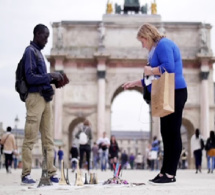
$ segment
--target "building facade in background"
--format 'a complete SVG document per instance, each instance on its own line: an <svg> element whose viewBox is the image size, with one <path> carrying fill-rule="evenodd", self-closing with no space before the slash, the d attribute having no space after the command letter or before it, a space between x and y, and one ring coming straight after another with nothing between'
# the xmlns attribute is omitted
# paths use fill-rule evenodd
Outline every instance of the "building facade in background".
<svg viewBox="0 0 215 195"><path fill-rule="evenodd" d="M210 35L211 25L198 22L163 22L160 15L134 14L105 14L101 21L67 21L55 22L52 24L53 30L53 43L50 55L46 57L50 61L51 67L51 71L62 71L66 73L70 79L70 83L61 90L56 89L53 106L54 110L54 135L56 143L64 146L65 151L69 151L71 145L73 141L73 134L77 126L87 118L92 125L94 141L98 139L105 130L110 137L111 133L111 106L115 97L123 91L121 85L128 80L141 79L143 72L143 67L147 61L147 52L141 49L141 45L136 38L136 34L139 27L144 23L150 23L154 25L164 34L175 42L180 48L184 66L184 73L188 86L188 100L185 106L183 117L183 140L190 155L190 139L196 128L199 128L206 139L209 135L209 131L214 128L214 95L213 72L212 65L214 61L213 55L211 49L211 37ZM160 139L159 128L159 119L154 117L151 129L151 135L157 135ZM141 89L134 89L141 93Z"/></svg>

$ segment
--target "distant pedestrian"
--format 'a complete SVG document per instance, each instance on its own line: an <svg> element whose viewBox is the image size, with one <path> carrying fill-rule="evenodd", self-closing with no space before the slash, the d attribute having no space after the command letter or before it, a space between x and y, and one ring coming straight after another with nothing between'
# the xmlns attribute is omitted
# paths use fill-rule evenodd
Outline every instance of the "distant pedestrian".
<svg viewBox="0 0 215 195"><path fill-rule="evenodd" d="M128 156L125 150L124 150L122 154L121 155L121 165L122 169L127 169L128 157Z"/></svg>
<svg viewBox="0 0 215 195"><path fill-rule="evenodd" d="M208 139L207 140L205 148L207 152L207 161L208 173L210 173L211 172L212 174L215 167L215 133L214 131L210 131L210 135ZM211 164L210 162L211 160Z"/></svg>
<svg viewBox="0 0 215 195"><path fill-rule="evenodd" d="M202 136L200 134L200 130L197 128L194 135L191 138L191 153L192 151L191 156L195 155L194 156L196 169L196 173L198 173L198 171L201 173L202 156L201 142Z"/></svg>
<svg viewBox="0 0 215 195"><path fill-rule="evenodd" d="M17 145L16 148L13 152L13 161L14 169L17 169L18 163L19 151Z"/></svg>
<svg viewBox="0 0 215 195"><path fill-rule="evenodd" d="M61 146L59 146L58 155L58 161L59 169L61 169L61 162L63 159L64 153L62 149L61 150Z"/></svg>
<svg viewBox="0 0 215 195"><path fill-rule="evenodd" d="M79 152L80 158L79 163L80 169L82 169L84 157L84 154L86 154L86 160L88 172L90 169L90 163L91 145L92 135L92 131L89 120L86 119L83 123L83 124L79 126L79 129L76 135L75 136L78 140L79 138Z"/></svg>
<svg viewBox="0 0 215 195"><path fill-rule="evenodd" d="M4 146L3 151L5 158L5 165L6 171L7 173L11 173L11 169L13 158L13 152L16 148L15 139L14 135L11 132L12 128L10 126L8 127L7 128L7 132L3 135L1 140L1 144Z"/></svg>
<svg viewBox="0 0 215 195"><path fill-rule="evenodd" d="M110 165L111 170L113 170L113 164L118 162L118 155L119 149L118 144L114 135L112 135L110 141L109 151Z"/></svg>
<svg viewBox="0 0 215 195"><path fill-rule="evenodd" d="M99 147L100 158L101 168L102 171L106 171L108 160L108 155L110 143L110 139L106 136L106 132L103 132L103 136L101 137L97 140L97 144Z"/></svg>
<svg viewBox="0 0 215 195"><path fill-rule="evenodd" d="M188 167L186 165L187 161L187 157L188 155L186 149L183 147L181 155L181 167L182 169L186 169Z"/></svg>
<svg viewBox="0 0 215 195"><path fill-rule="evenodd" d="M72 167L71 165L72 169L72 173L73 172L76 170L77 166L78 159L79 155L78 153L78 149L75 143L73 143L71 148L70 151L71 161Z"/></svg>
<svg viewBox="0 0 215 195"><path fill-rule="evenodd" d="M129 157L129 161L131 169L134 169L134 165L135 157L133 153L131 153L131 155Z"/></svg>
<svg viewBox="0 0 215 195"><path fill-rule="evenodd" d="M153 159L151 156L151 170L155 170L154 169L158 170L159 168L159 162L158 155L160 151L160 142L157 138L157 136L154 136L153 139L151 151L151 153L154 153Z"/></svg>
<svg viewBox="0 0 215 195"><path fill-rule="evenodd" d="M98 168L99 158L99 148L96 142L94 142L94 144L92 148L93 160L93 169L97 169Z"/></svg>
<svg viewBox="0 0 215 195"><path fill-rule="evenodd" d="M151 150L151 145L149 142L148 145L145 150L146 156L146 165L147 165L146 169L151 169L151 158L150 154Z"/></svg>
<svg viewBox="0 0 215 195"><path fill-rule="evenodd" d="M143 155L139 152L137 156L136 157L135 161L136 167L136 169L142 169L143 165Z"/></svg>

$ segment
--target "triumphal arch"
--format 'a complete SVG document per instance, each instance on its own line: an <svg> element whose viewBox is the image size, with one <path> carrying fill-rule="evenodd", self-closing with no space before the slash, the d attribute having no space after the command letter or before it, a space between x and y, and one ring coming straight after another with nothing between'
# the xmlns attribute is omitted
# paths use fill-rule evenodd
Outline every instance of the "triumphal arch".
<svg viewBox="0 0 215 195"><path fill-rule="evenodd" d="M115 97L124 90L120 87L124 82L129 80L140 79L143 73L143 67L147 61L147 53L141 47L141 45L136 38L138 28L144 23L150 23L155 25L159 30L169 38L176 42L181 51L184 67L184 73L188 86L188 98L183 115L183 127L187 133L184 135L189 146L189 141L196 128L199 128L206 139L209 135L209 131L214 128L214 95L213 72L212 65L214 61L211 49L211 36L210 38L211 25L198 22L163 22L160 15L136 14L105 14L100 21L67 21L55 22L52 24L53 32L53 43L50 55L46 57L50 61L51 67L51 71L62 71L66 73L70 79L70 83L62 89L56 89L53 107L54 109L54 133L55 141L65 146L65 150L69 151L71 145L72 133L76 126L86 118L91 122L93 131L93 139L96 140L105 130L109 136L111 133L111 105ZM152 124L152 135L159 134L159 122ZM154 121L160 121L153 117ZM141 94L141 89L137 89Z"/></svg>

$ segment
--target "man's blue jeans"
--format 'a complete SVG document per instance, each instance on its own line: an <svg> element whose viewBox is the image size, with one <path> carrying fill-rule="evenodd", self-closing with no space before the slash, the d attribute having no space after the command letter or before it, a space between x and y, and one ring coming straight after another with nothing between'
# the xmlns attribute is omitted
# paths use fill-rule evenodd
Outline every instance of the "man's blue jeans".
<svg viewBox="0 0 215 195"><path fill-rule="evenodd" d="M101 171L106 170L107 163L108 159L108 150L106 149L107 150L102 150L101 154L99 155L101 155L100 159L101 165L101 170L103 170Z"/></svg>

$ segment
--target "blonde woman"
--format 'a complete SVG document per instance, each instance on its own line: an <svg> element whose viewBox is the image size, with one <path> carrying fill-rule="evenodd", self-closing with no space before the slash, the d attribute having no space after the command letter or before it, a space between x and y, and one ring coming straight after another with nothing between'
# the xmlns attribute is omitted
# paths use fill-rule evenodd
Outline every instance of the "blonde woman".
<svg viewBox="0 0 215 195"><path fill-rule="evenodd" d="M143 48L145 48L149 51L148 56L148 62L149 66L144 66L144 74L149 78L145 79L126 82L122 87L125 89L131 88L136 86L140 87L144 87L150 94L151 90L151 80L155 77L159 77L165 70L170 73L175 73L175 112L169 115L160 118L161 126L161 132L164 149L163 165L162 166L159 174L153 179L148 181L153 185L160 184L172 183L176 182L176 173L179 160L182 149L182 144L180 131L182 120L182 114L185 103L187 99L187 86L183 74L183 66L179 48L174 42L168 39L159 33L156 27L150 24L145 24L140 27L137 34L137 38L141 43Z"/></svg>

